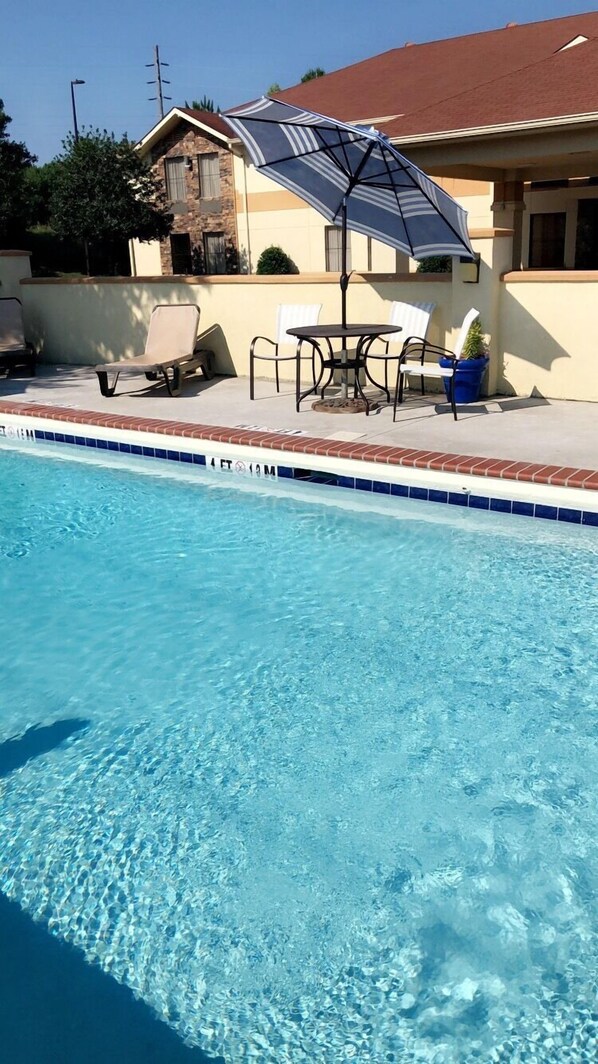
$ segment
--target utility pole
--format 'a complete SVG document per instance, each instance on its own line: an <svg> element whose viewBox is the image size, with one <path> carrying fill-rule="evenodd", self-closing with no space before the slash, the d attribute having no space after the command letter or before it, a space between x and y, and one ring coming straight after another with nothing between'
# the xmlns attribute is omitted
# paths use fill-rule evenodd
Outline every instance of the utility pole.
<svg viewBox="0 0 598 1064"><path fill-rule="evenodd" d="M159 117L164 118L164 100L171 100L172 97L164 96L162 86L165 85L170 85L170 81L162 77L161 68L164 66L169 66L169 64L160 60L159 51L159 47L157 44L154 49L154 62L145 65L148 67L153 67L156 75L146 83L156 87L156 96L149 98L151 100L157 100Z"/></svg>

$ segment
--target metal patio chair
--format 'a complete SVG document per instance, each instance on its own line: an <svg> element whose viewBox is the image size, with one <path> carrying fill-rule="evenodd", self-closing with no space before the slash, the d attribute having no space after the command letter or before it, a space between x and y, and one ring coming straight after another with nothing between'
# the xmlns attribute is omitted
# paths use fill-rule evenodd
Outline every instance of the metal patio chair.
<svg viewBox="0 0 598 1064"><path fill-rule="evenodd" d="M403 402L403 384L406 376L419 376L422 380L424 376L448 379L449 383L448 394L454 419L458 420L455 401L455 376L459 362L470 327L474 320L479 317L479 311L473 307L466 314L462 324L453 350L447 349L427 343L421 357L417 355L417 361L410 361L414 356L408 348L403 350L398 364L397 381L393 411L393 423L396 419L397 405ZM448 366L442 366L438 363L424 362L424 356L429 353L437 358L443 357L451 362ZM415 349L419 346L414 344Z"/></svg>
<svg viewBox="0 0 598 1064"><path fill-rule="evenodd" d="M250 400L255 400L255 361L259 360L274 363L275 371L276 392L280 393L279 363L283 361L296 361L298 375L300 362L302 342L287 333L287 329L294 327L317 325L323 304L302 305L296 304L280 304L277 311L275 339L259 335L253 338L250 348ZM310 355L312 362L312 377L315 384L315 373L313 350ZM281 348L287 348L293 344L293 353L281 353ZM265 351L261 350L264 343L271 346ZM259 344L260 351L256 350Z"/></svg>

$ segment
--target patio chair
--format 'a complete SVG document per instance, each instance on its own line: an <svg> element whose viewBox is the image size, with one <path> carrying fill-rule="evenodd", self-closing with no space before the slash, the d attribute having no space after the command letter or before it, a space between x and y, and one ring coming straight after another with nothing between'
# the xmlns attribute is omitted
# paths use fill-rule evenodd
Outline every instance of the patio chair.
<svg viewBox="0 0 598 1064"><path fill-rule="evenodd" d="M403 402L403 384L406 376L424 376L438 378L445 378L449 380L449 387L448 392L454 419L458 420L455 401L455 374L471 324L479 315L479 311L473 307L466 314L462 324L453 351L426 342L424 354L430 353L437 358L442 357L450 361L450 365L442 366L437 363L425 363L423 357L417 356L419 361L408 361L412 356L408 348L403 351L398 364L397 381L393 411L393 423L396 419L397 405ZM417 342L413 347L420 348Z"/></svg>
<svg viewBox="0 0 598 1064"><path fill-rule="evenodd" d="M304 305L293 304L289 305L280 304L277 310L276 331L274 340L264 336L257 336L253 338L250 348L250 401L255 399L255 360L262 360L274 363L275 369L276 393L280 392L279 370L278 366L279 362L295 360L297 364L297 376L299 372L302 341L288 335L287 330L292 327L316 325L319 320L322 304ZM271 350L264 352L255 350L260 340L270 345ZM292 344L295 348L291 354L279 352L281 347L287 347ZM311 353L312 365L312 378L315 385L315 373L314 354L313 349Z"/></svg>
<svg viewBox="0 0 598 1064"><path fill-rule="evenodd" d="M180 394L183 379L201 367L206 379L211 379L213 352L198 346L197 335L200 313L199 308L195 304L161 305L153 307L143 354L127 359L108 364L101 364L95 367L102 396L113 397L121 373L144 374L149 381L163 381L171 397ZM114 375L110 383L108 377L109 372Z"/></svg>
<svg viewBox="0 0 598 1064"><path fill-rule="evenodd" d="M399 326L401 331L396 340L374 340L366 352L366 363L370 380L380 388L370 373L370 361L381 361L384 365L384 390L388 393L388 364L390 360L399 359L408 348L408 358L424 358L428 328L436 304L427 302L409 303L395 300L391 305L389 324ZM390 343L402 342L400 351L390 352ZM383 350L371 352L371 348L374 343L381 343ZM424 380L422 376L421 381L421 390L424 395Z"/></svg>
<svg viewBox="0 0 598 1064"><path fill-rule="evenodd" d="M32 344L27 342L24 335L23 313L21 301L15 297L0 298L0 375L6 376L11 369L18 366L25 366L31 375L35 375L36 354Z"/></svg>

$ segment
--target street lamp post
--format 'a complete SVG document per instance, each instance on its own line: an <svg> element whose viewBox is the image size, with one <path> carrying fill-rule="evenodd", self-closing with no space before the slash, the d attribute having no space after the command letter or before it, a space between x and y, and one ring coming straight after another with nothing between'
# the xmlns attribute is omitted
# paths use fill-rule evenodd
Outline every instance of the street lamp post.
<svg viewBox="0 0 598 1064"><path fill-rule="evenodd" d="M80 79L75 79L70 81L72 104L74 132L74 139L76 143L79 138L77 122L74 87L76 85L81 85L85 84L85 81Z"/></svg>

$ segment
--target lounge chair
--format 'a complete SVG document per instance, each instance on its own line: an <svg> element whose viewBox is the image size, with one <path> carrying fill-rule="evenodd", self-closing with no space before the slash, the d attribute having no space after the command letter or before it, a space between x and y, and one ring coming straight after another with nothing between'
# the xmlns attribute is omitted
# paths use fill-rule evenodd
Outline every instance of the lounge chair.
<svg viewBox="0 0 598 1064"><path fill-rule="evenodd" d="M424 358L428 328L436 304L431 302L408 303L400 301L392 301L388 325L399 326L402 332L393 340L375 339L366 349L366 364L370 380L383 390L388 392L388 364L390 360L400 358L404 351L408 351L408 358ZM379 360L384 366L384 386L377 384L371 374L370 362ZM400 350L391 351L390 344L402 343ZM376 350L372 351L372 345L382 343L382 351ZM422 376L421 381L422 394L424 394L424 381Z"/></svg>
<svg viewBox="0 0 598 1064"><path fill-rule="evenodd" d="M149 381L163 380L170 396L175 396L180 394L183 379L201 367L204 377L211 379L213 352L200 347L197 336L200 313L199 308L193 304L156 305L152 311L144 353L135 357L108 364L104 363L95 367L102 396L113 397L120 373L144 374ZM108 377L109 373L114 375L110 383Z"/></svg>
<svg viewBox="0 0 598 1064"><path fill-rule="evenodd" d="M299 361L301 353L301 342L287 333L288 328L312 325L317 325L323 304L306 305L292 304L288 305L280 304L277 309L276 336L274 340L264 336L255 336L251 342L249 363L250 375L250 400L255 399L255 360L259 359L274 363L275 369L276 393L280 391L279 371L278 362L295 360L299 372ZM270 345L270 349L266 351L255 351L259 341ZM292 353L281 353L280 347L294 345ZM309 352L312 360L312 377L315 384L315 375L313 353Z"/></svg>
<svg viewBox="0 0 598 1064"><path fill-rule="evenodd" d="M409 346L403 350L398 366L397 383L393 411L393 423L396 418L397 405L402 403L404 378L411 375L448 379L448 394L454 419L458 420L455 399L455 376L469 330L474 320L479 317L479 311L473 307L466 314L462 324L453 350L447 349L426 343L422 354L418 361L407 361L415 356L409 351ZM435 363L424 363L424 357L427 352L437 358L444 357L450 364L445 366Z"/></svg>
<svg viewBox="0 0 598 1064"><path fill-rule="evenodd" d="M30 375L35 375L36 355L32 344L25 340L24 331L22 305L20 300L15 297L0 298L0 375L6 376L11 369L18 366L26 366Z"/></svg>

